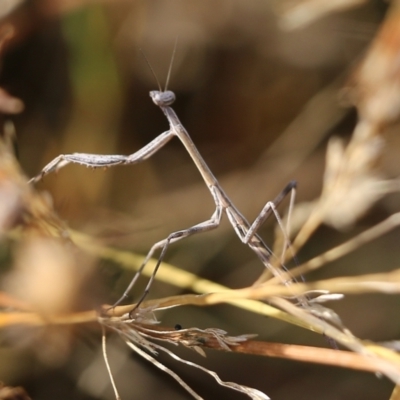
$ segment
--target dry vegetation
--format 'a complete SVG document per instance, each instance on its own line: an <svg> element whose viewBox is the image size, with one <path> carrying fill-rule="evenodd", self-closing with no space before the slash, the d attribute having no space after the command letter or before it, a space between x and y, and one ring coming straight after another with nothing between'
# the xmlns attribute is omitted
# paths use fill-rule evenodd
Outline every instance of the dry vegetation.
<svg viewBox="0 0 400 400"><path fill-rule="evenodd" d="M398 320L400 281L398 234L400 222L398 121L400 112L400 2L371 1L229 1L136 1L40 0L0 2L0 48L3 65L0 74L0 108L3 137L0 143L0 382L0 400L13 399L211 398L296 399L400 399L400 326ZM74 164L33 185L27 181L55 156L67 153L130 154L167 129L167 122L147 94L157 86L138 49L142 48L161 80L166 76L176 36L179 42L169 87L178 95L175 110L222 186L244 215L252 221L266 202L274 198L291 179L299 181L296 203L284 223L292 241L288 250L282 230L271 217L259 232L272 249L271 268L290 268L291 284L282 284L237 237L226 220L218 229L171 244L147 299L130 315L158 260L151 259L125 305L109 309L126 288L152 244L173 232L207 219L213 212L212 198L177 138L140 165L92 170ZM288 200L278 208L282 216L288 208Z"/></svg>

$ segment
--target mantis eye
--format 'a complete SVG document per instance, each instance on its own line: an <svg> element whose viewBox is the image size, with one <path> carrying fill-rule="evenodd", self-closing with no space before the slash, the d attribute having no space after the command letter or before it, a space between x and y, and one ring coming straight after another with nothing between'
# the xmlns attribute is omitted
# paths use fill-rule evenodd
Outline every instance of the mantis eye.
<svg viewBox="0 0 400 400"><path fill-rule="evenodd" d="M158 106L168 106L172 104L175 100L176 98L174 92L170 91L161 92L159 91L152 91L151 90L150 95L154 103Z"/></svg>

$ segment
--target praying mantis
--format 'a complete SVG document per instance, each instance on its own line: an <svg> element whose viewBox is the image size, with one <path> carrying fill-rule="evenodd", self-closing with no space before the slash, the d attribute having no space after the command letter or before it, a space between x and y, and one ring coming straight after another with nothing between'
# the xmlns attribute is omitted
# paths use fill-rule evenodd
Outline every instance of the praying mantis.
<svg viewBox="0 0 400 400"><path fill-rule="evenodd" d="M165 90L162 90L158 82L159 90L151 91L150 96L155 105L159 107L167 118L169 125L169 129L158 136L149 143L137 151L129 155L106 155L83 153L61 154L45 166L39 174L31 179L30 183L36 183L49 173L59 170L69 164L78 164L92 168L103 168L121 165L133 165L144 161L164 147L172 138L177 137L181 142L197 168L213 199L216 208L210 218L191 227L173 232L152 246L140 267L123 294L113 306L115 307L125 300L141 274L147 263L156 251L160 249L160 254L153 272L141 296L130 314L134 313L149 292L157 272L170 244L174 243L190 236L215 229L220 225L223 215L226 216L241 242L250 247L267 269L285 285L289 285L292 280L282 264L278 267L271 264L270 259L273 254L257 232L260 227L270 215L274 215L284 235L285 242L284 251L290 247L290 242L287 234L288 228L284 226L276 208L290 192L291 208L294 202L296 187L296 181L290 181L277 197L272 201L268 201L254 221L250 224L227 195L201 155L189 134L180 121L177 115L171 106L176 98L175 93L167 89L172 65L171 61ZM298 301L306 304L305 298Z"/></svg>

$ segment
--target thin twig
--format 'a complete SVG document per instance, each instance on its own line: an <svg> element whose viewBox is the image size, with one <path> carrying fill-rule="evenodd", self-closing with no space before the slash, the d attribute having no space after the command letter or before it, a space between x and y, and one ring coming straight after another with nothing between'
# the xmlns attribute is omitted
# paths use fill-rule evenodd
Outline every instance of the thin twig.
<svg viewBox="0 0 400 400"><path fill-rule="evenodd" d="M109 362L107 354L106 345L106 334L104 325L101 325L102 331L102 350L103 356L105 363L113 389L115 394L116 400L121 400L121 398L118 392L118 390L115 383Z"/></svg>

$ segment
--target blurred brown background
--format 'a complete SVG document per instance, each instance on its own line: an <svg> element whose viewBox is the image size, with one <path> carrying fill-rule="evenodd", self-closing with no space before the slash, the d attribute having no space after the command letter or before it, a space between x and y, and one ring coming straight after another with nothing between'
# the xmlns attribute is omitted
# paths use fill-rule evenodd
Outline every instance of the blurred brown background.
<svg viewBox="0 0 400 400"><path fill-rule="evenodd" d="M143 51L164 87L176 37L178 44L169 86L177 95L175 110L217 178L244 215L252 221L266 201L273 199L291 179L299 180L298 203L318 197L323 171L326 140L332 135L350 136L356 120L355 111L340 105L340 92L383 20L387 3L373 0L323 17L304 27L287 31L280 26L283 7L290 4L262 0L140 1L33 0L24 2L8 13L4 7L2 23L13 23L17 32L3 55L0 86L25 102L25 112L12 118L17 130L19 159L28 176L36 175L45 164L60 153L80 152L129 155L169 128L161 111L152 103L148 92L158 87L139 49ZM51 192L58 213L70 226L104 239L104 243L145 254L152 244L175 230L190 226L208 218L213 212L212 198L180 142L176 138L152 158L138 165L96 171L73 165L45 178L37 188ZM390 396L392 383L370 374L279 360L209 352L206 360L186 350L176 349L177 353L216 370L222 378L264 390L272 399L384 399ZM101 355L98 330L78 328L72 335L73 344L61 361L45 364L29 347L9 347L8 336L0 352L0 381L24 386L33 399L112 399L112 394ZM168 249L167 260L172 264L228 286L239 287L251 284L262 271L262 266L247 248L241 245L226 220L218 230L182 241ZM258 333L262 340L328 346L324 338L276 321L271 321L225 305L206 309L187 308L158 315L165 325L219 327L233 334ZM189 398L176 382L130 352L117 337L111 338L108 352L122 399L172 399ZM380 341L398 339L400 329L397 317L398 298L367 295L347 298L334 306L347 326L359 337ZM394 232L310 278L393 269L397 266L398 240ZM299 255L301 262L328 249L397 210L398 195L380 202L351 232L341 233L322 228ZM93 279L102 282L103 289L96 296L97 304L116 301L133 274L101 261ZM244 397L218 387L202 373L160 358L207 399ZM387 136L390 145L381 168L391 178L399 173L396 127ZM166 296L180 293L178 288L155 282L150 297ZM273 241L273 220L262 230L268 244Z"/></svg>

